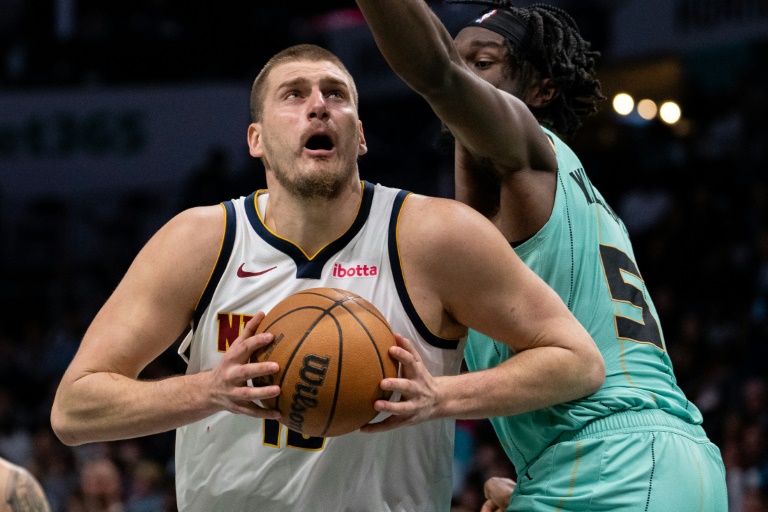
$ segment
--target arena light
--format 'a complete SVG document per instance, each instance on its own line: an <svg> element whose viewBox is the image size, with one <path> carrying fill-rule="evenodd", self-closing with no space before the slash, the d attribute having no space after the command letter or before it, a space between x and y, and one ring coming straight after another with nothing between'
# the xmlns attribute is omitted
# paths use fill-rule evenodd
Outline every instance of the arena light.
<svg viewBox="0 0 768 512"><path fill-rule="evenodd" d="M681 118L681 110L679 106L675 102L669 101L662 104L660 110L660 116L663 121L668 124L674 124L678 122Z"/></svg>
<svg viewBox="0 0 768 512"><path fill-rule="evenodd" d="M651 120L655 117L658 112L658 108L656 104L653 100L648 99L644 99L639 101L637 107L638 114L645 120Z"/></svg>
<svg viewBox="0 0 768 512"><path fill-rule="evenodd" d="M634 108L634 100L629 94L625 93L619 93L614 97L613 102L613 107L615 111L619 114L623 116L629 115Z"/></svg>

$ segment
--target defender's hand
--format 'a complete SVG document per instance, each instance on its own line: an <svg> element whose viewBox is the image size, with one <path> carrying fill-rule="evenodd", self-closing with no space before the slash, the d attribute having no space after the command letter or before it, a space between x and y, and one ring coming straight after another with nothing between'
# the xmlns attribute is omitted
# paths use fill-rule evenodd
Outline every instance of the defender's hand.
<svg viewBox="0 0 768 512"><path fill-rule="evenodd" d="M482 507L480 512L504 512L509 506L511 495L516 486L516 482L508 478L496 477L492 477L485 482L484 491L486 501Z"/></svg>

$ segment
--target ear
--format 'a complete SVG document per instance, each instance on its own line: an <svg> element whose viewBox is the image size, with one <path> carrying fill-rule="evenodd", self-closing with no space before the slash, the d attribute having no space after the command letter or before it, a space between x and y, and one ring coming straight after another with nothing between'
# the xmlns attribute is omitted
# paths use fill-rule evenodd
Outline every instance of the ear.
<svg viewBox="0 0 768 512"><path fill-rule="evenodd" d="M361 156L367 153L368 149L366 144L362 121L359 121L359 133L360 131L359 141L358 156Z"/></svg>
<svg viewBox="0 0 768 512"><path fill-rule="evenodd" d="M247 135L250 156L257 158L260 158L264 156L264 150L261 141L261 132L262 128L261 123L253 123L249 125Z"/></svg>
<svg viewBox="0 0 768 512"><path fill-rule="evenodd" d="M530 89L527 95L526 102L529 106L537 108L545 107L547 105L558 96L559 91L555 86L551 78L544 78Z"/></svg>

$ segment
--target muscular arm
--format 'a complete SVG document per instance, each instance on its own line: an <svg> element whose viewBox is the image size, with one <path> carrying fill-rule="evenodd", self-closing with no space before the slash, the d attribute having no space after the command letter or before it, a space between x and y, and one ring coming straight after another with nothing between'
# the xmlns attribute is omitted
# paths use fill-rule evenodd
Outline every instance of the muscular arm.
<svg viewBox="0 0 768 512"><path fill-rule="evenodd" d="M246 333L232 345L220 364L212 371L152 381L139 380L138 376L147 365L169 347L190 322L196 305L216 262L224 230L224 213L220 205L189 210L175 217L158 232L139 253L121 282L90 325L75 357L64 375L56 394L51 415L51 423L58 437L67 444L114 440L163 432L200 419L225 409L255 415L260 413L256 404L232 402L236 398L247 400L267 397L259 395L276 391L265 388L247 388L228 384L245 382L247 370L267 370L271 368L244 364L256 344L268 341L261 338L248 338L260 318L255 317Z"/></svg>
<svg viewBox="0 0 768 512"><path fill-rule="evenodd" d="M555 197L557 161L549 141L525 102L496 87L501 76L508 76L505 49L499 46L471 47L468 55L461 56L444 26L423 0L357 0L382 54L396 73L415 91L425 98L456 139L455 172L455 198L471 206L492 220L509 242L525 240L538 232L550 217Z"/></svg>
<svg viewBox="0 0 768 512"><path fill-rule="evenodd" d="M399 228L400 248L409 294L416 299L416 309L431 329L441 329L440 336L456 337L466 326L508 345L516 352L515 356L492 369L455 376L435 378L437 400L435 409L429 412L429 417L474 418L513 415L584 397L596 391L604 380L605 370L602 358L591 337L570 312L557 294L523 263L493 225L472 209L453 201L413 196L406 203ZM439 311L447 311L447 318L440 315Z"/></svg>
<svg viewBox="0 0 768 512"><path fill-rule="evenodd" d="M45 495L39 483L26 469L9 463L0 458L0 512L50 512L51 508Z"/></svg>
<svg viewBox="0 0 768 512"><path fill-rule="evenodd" d="M356 0L371 29L379 49L394 71L416 92L425 98L438 116L449 128L459 143L474 155L491 159L501 172L531 169L556 170L556 163L547 139L534 116L523 102L475 75L461 59L449 34L442 23L423 0Z"/></svg>
<svg viewBox="0 0 768 512"><path fill-rule="evenodd" d="M460 201L470 206L488 218L494 220L499 212L501 204L501 177L491 163L474 157L463 148L458 146L454 148L455 154L454 176L455 188L455 198Z"/></svg>

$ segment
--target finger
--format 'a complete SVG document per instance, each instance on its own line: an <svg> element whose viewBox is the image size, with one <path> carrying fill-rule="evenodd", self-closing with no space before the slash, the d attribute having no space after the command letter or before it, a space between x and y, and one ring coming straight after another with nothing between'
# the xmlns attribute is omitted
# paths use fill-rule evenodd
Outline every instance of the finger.
<svg viewBox="0 0 768 512"><path fill-rule="evenodd" d="M238 336L234 342L230 346L228 352L232 350L235 346L244 343L244 341L252 337L256 334L257 328L265 316L263 312L258 312L246 323Z"/></svg>
<svg viewBox="0 0 768 512"><path fill-rule="evenodd" d="M274 383L274 378L268 377L279 371L279 364L270 360L269 362L256 362L245 364L233 370L237 375L238 380L235 385L246 385L251 379L253 387L263 387Z"/></svg>
<svg viewBox="0 0 768 512"><path fill-rule="evenodd" d="M487 500L483 505L480 511L481 512L498 512L499 510L493 502L489 500Z"/></svg>
<svg viewBox="0 0 768 512"><path fill-rule="evenodd" d="M420 384L418 381L405 378L396 378L387 378L382 380L380 384L381 389L385 391L398 392L400 393L401 397L413 397L419 395Z"/></svg>
<svg viewBox="0 0 768 512"><path fill-rule="evenodd" d="M258 327L265 316L265 313L260 311L255 314L245 325L241 333L241 338L247 338L251 336L256 333Z"/></svg>
<svg viewBox="0 0 768 512"><path fill-rule="evenodd" d="M274 334L265 332L256 334L248 338L244 339L242 344L243 348L243 352L247 357L246 362L255 361L254 353L260 349L270 344L274 339Z"/></svg>
<svg viewBox="0 0 768 512"><path fill-rule="evenodd" d="M392 430L401 426L404 424L405 420L397 417L390 416L390 417L386 419L376 423L371 423L367 424L360 428L360 432L368 434L378 433L387 431Z"/></svg>
<svg viewBox="0 0 768 512"><path fill-rule="evenodd" d="M393 346L389 348L389 355L402 364L406 364L412 366L418 361L417 356L403 347L399 346Z"/></svg>
<svg viewBox="0 0 768 512"><path fill-rule="evenodd" d="M414 354L418 356L418 352L414 348L410 340L406 338L399 334L395 334L395 338L397 345L401 347L409 352Z"/></svg>
<svg viewBox="0 0 768 512"><path fill-rule="evenodd" d="M417 360L420 360L418 352L410 340L398 334L395 335L396 346L401 348L409 353L414 356Z"/></svg>
<svg viewBox="0 0 768 512"><path fill-rule="evenodd" d="M374 404L374 408L377 412L400 416L412 414L416 413L419 409L418 405L409 400L395 402L384 400L377 400Z"/></svg>
<svg viewBox="0 0 768 512"><path fill-rule="evenodd" d="M252 386L242 386L233 388L227 395L232 401L236 401L249 402L255 400L262 400L274 398L280 395L281 390L278 385Z"/></svg>
<svg viewBox="0 0 768 512"><path fill-rule="evenodd" d="M484 493L486 498L490 499L492 494L499 485L499 477L491 477L486 480L484 487Z"/></svg>
<svg viewBox="0 0 768 512"><path fill-rule="evenodd" d="M233 349L234 345L232 345L220 364L222 365L222 375L228 384L234 386L245 386L249 380L264 377L276 373L279 369L279 365L275 362L271 361L259 362L255 361L251 362L251 358L248 353L241 350ZM256 345L263 346L269 342ZM231 350L234 354L228 354Z"/></svg>
<svg viewBox="0 0 768 512"><path fill-rule="evenodd" d="M272 333L261 333L255 334L251 333L247 337L243 333L231 343L224 356L226 358L232 359L241 363L246 363L254 351L270 343L274 337Z"/></svg>
<svg viewBox="0 0 768 512"><path fill-rule="evenodd" d="M486 498L492 500L500 510L505 510L509 503L511 495L515 489L516 483L514 480L503 477L491 477L485 482L484 489Z"/></svg>
<svg viewBox="0 0 768 512"><path fill-rule="evenodd" d="M514 489L516 485L516 481L509 478L503 477L491 477L485 482L485 487L486 493L492 492L494 491L507 493Z"/></svg>
<svg viewBox="0 0 768 512"><path fill-rule="evenodd" d="M240 401L233 403L230 411L237 414L242 414L256 418L265 419L271 419L280 420L280 414L278 410L264 408L251 401Z"/></svg>

